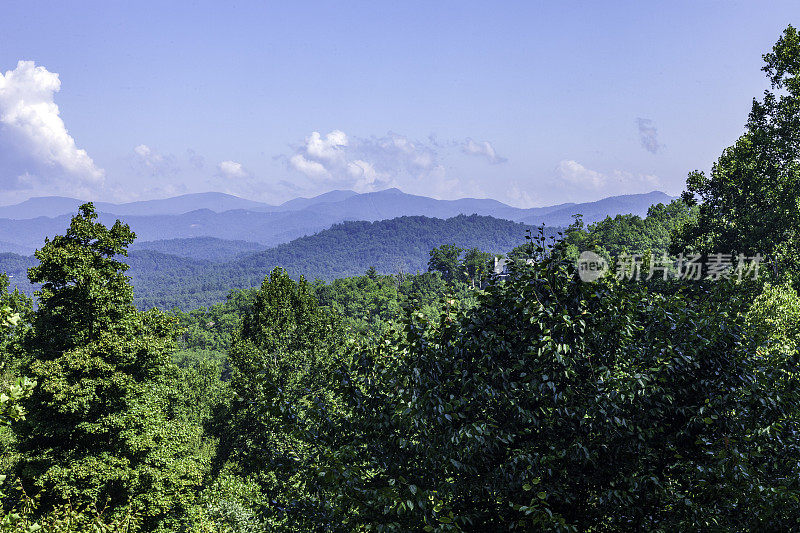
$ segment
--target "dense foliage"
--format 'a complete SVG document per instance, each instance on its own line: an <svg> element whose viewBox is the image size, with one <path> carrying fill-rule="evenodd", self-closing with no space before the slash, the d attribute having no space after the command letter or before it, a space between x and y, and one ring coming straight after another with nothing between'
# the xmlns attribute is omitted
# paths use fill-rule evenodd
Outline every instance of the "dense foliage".
<svg viewBox="0 0 800 533"><path fill-rule="evenodd" d="M139 312L133 305L133 292L124 273L126 266L114 257L123 254L135 236L120 222L108 229L96 222L92 205L87 203L73 220L67 233L50 241L35 255L41 263L30 270L30 281L42 284L30 331L25 340L22 372L39 383L26 403L28 412L18 447L24 459L19 466L19 476L29 490L34 490L44 507L75 500L90 501L117 507L130 504L140 508L147 524L168 523L181 517L189 504L190 488L200 485L205 467L202 427L176 414L184 400L170 384L169 358L174 348L174 328L169 317L157 311Z"/></svg>
<svg viewBox="0 0 800 533"><path fill-rule="evenodd" d="M436 321L412 313L391 341L365 347L341 382L350 385L344 396L353 400L347 446L331 446L330 475L347 523L393 530L645 530L778 530L790 528L800 517L798 484L784 476L798 467L795 443L773 441L773 406L759 404L767 397L775 399L771 377L793 368L797 361L784 361L780 371L758 358L749 357L739 310L747 307L730 296L723 307L707 286L675 291L606 279L596 284L580 283L572 265L550 258L519 268L506 281L490 285L473 308L455 313L446 308ZM783 419L777 432L788 438L796 431L797 418ZM781 390L795 398L796 377ZM783 414L796 399L781 398ZM736 513L739 508L758 512Z"/></svg>
<svg viewBox="0 0 800 533"><path fill-rule="evenodd" d="M642 218L635 215L618 215L613 218L609 217L585 228L581 217L576 217L575 222L564 231L564 249L568 257L575 259L583 250L592 250L608 258L615 258L624 253L631 254L651 254L660 257L668 253L673 235L695 221L697 208L691 207L682 200L675 200L668 204L656 204L649 209L646 217Z"/></svg>

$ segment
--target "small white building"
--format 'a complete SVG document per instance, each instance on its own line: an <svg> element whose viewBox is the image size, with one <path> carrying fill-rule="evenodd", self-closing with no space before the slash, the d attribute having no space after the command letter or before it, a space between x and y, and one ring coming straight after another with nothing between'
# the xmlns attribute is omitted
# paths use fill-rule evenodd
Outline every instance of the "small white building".
<svg viewBox="0 0 800 533"><path fill-rule="evenodd" d="M502 258L494 256L493 274L500 277L506 277L509 273L509 266L512 260L506 258ZM528 257L524 262L530 265L534 264L534 260Z"/></svg>

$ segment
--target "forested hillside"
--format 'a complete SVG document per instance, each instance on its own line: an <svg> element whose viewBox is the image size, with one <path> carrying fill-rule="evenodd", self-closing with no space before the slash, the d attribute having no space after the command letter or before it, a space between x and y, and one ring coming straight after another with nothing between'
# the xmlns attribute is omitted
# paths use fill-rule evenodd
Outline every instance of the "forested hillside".
<svg viewBox="0 0 800 533"><path fill-rule="evenodd" d="M177 306L186 310L223 301L230 290L258 286L265 274L277 265L283 268L293 277L328 280L361 274L372 266L382 273L413 273L426 270L429 250L442 244L455 244L463 248L478 248L487 252L504 254L524 241L526 233L531 228L522 224L477 215L460 216L445 220L426 217L408 217L376 222L345 222L323 231L262 252L243 255L219 264L145 249L131 252L128 258L129 272L134 285L137 306L144 309L156 306L167 309ZM0 253L0 270L11 274L12 285L20 282L24 291L29 293L33 290L25 281L26 269L34 265L35 259ZM184 246L184 253L189 250L184 241L166 241L157 245L160 249L174 251L174 247ZM191 246L205 245L214 246L216 241L191 240Z"/></svg>
<svg viewBox="0 0 800 533"><path fill-rule="evenodd" d="M323 231L262 252L249 254L243 251L256 245L251 243L202 238L134 243L128 256L129 274L135 288L136 305L143 310L151 307L191 309L224 301L230 290L257 286L265 273L277 266L285 268L292 277L304 276L308 279L330 280L359 275L371 267L384 274L415 273L427 269L428 251L443 244L454 244L464 249L477 248L488 253L503 255L524 242L526 233L536 228L512 222L477 216L460 216L445 220L423 217L409 217L377 222L346 222ZM648 250L662 254L668 245L670 232L689 215L690 209L681 202L673 202L667 206L659 204L651 208L648 216L619 215L588 226L574 225L564 232L574 255L598 242L604 243L600 253L617 255L623 249L637 254ZM28 295L35 288L26 281L26 270L35 265L36 259L12 254L0 254L0 270L9 274L12 286L18 286ZM545 228L545 235L552 236L559 232L559 228ZM197 258L210 257L217 261Z"/></svg>
<svg viewBox="0 0 800 533"><path fill-rule="evenodd" d="M301 238L283 245L218 265L177 261L151 254L133 253L131 274L136 290L137 304L143 308L155 306L167 309L176 306L187 309L222 301L230 289L258 286L266 273L276 266L282 267L293 277L328 280L361 274L372 265L381 273L412 273L426 270L429 250L442 244L455 244L463 248L479 248L488 252L503 254L524 241L529 226L488 217L464 215L445 220L423 217L408 217L376 222L345 222L311 236Z"/></svg>

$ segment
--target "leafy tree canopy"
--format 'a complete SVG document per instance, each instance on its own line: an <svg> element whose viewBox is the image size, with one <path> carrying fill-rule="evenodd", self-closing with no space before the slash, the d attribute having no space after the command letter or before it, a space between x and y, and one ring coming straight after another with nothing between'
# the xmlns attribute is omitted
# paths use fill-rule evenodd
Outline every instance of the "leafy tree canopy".
<svg viewBox="0 0 800 533"><path fill-rule="evenodd" d="M697 170L687 177L687 189L682 198L689 204L699 203L698 217L694 223L684 225L678 232L672 249L676 253L687 250L703 253L742 253L752 256L758 253L770 257L775 264L775 270L797 280L797 267L800 256L800 241L797 236L800 225L800 42L796 28L788 26L772 50L763 56L765 63L763 69L773 89L765 91L762 101L754 99L745 128L746 132L734 145L724 150L708 176Z"/></svg>

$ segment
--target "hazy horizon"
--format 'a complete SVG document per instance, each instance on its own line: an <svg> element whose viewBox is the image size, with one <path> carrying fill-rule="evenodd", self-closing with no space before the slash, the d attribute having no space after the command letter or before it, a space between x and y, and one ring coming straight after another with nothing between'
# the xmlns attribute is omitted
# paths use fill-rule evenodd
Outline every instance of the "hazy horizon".
<svg viewBox="0 0 800 533"><path fill-rule="evenodd" d="M302 196L296 196L274 204L237 194L211 190L200 191L132 200L114 201L102 200L97 198L59 195L36 195L9 203L1 203L0 207L9 207L25 203L30 200L52 198L58 198L76 200L88 202L118 204L166 200L183 197L216 194L226 195L240 199L271 205L278 206L296 199L310 199L334 192L352 192L356 194L364 194L348 189L331 189L317 194ZM546 204L529 206L521 209L541 207L547 207L564 203L591 203L614 197L632 195L647 195L655 193L662 193L670 196L677 197L658 189L648 191L632 193L624 193L588 199L582 202L560 202L553 204ZM442 199L447 201L458 200L491 200L498 201L512 207L519 207L507 202L488 197L475 197L465 196L451 199ZM383 189L368 192L382 192L392 190L397 190L405 194L411 194L397 187L387 187ZM432 196L416 195L435 199L441 200Z"/></svg>
<svg viewBox="0 0 800 533"><path fill-rule="evenodd" d="M705 170L741 133L750 102L766 89L761 56L800 12L792 2L775 2L768 11L756 4L681 2L658 6L624 2L604 5L523 4L500 7L476 2L445 4L262 5L253 1L226 7L204 1L189 8L150 2L127 6L93 2L79 6L11 1L4 4L4 30L0 37L0 205L11 205L31 197L55 195L121 203L212 190L272 204L340 189L368 192L396 186L405 192L441 199L490 198L518 207L542 206L658 190L679 195L688 171Z"/></svg>

